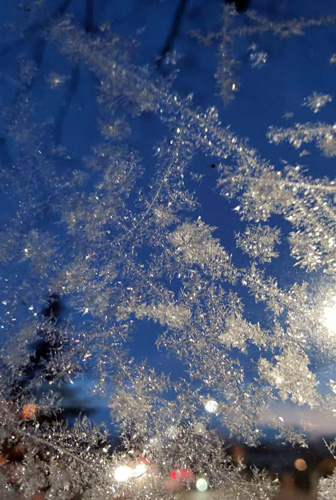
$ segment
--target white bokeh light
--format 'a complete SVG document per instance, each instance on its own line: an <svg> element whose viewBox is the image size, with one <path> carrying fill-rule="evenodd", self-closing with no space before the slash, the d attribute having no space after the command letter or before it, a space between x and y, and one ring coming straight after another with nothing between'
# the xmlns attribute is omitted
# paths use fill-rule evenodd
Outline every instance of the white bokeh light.
<svg viewBox="0 0 336 500"><path fill-rule="evenodd" d="M144 463L139 463L135 468L132 473L132 476L136 478L143 476L147 471L147 467L146 466Z"/></svg>
<svg viewBox="0 0 336 500"><path fill-rule="evenodd" d="M328 305L326 305L323 309L322 319L324 326L328 329L329 335L330 336L336 336L336 295L332 297L332 299L328 301Z"/></svg>
<svg viewBox="0 0 336 500"><path fill-rule="evenodd" d="M129 466L121 465L116 468L114 472L114 479L118 482L124 482L131 478L133 475L133 471Z"/></svg>
<svg viewBox="0 0 336 500"><path fill-rule="evenodd" d="M210 413L214 413L216 412L218 408L218 404L217 401L213 400L214 399L210 399L206 401L204 405L205 410Z"/></svg>
<svg viewBox="0 0 336 500"><path fill-rule="evenodd" d="M208 483L206 479L204 478L198 478L196 481L196 489L201 492L205 492L208 488Z"/></svg>

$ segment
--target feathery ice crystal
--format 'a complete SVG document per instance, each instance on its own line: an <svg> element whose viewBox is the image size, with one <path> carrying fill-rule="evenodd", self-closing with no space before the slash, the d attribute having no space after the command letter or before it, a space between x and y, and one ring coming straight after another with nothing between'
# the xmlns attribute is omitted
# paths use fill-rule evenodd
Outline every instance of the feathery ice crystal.
<svg viewBox="0 0 336 500"><path fill-rule="evenodd" d="M282 441L307 447L311 426L308 419L293 423L283 418L272 418L277 404L321 412L321 419L336 412L336 396L329 368L335 363L336 281L336 185L325 163L321 163L320 175L290 159L275 167L227 125L241 99L247 99L245 60L260 71L252 77L264 79L280 39L288 45L313 31L321 36L336 25L336 15L274 20L254 11L238 14L232 6L224 6L220 28L203 35L196 26L182 35L203 42L194 51L208 50L218 58L212 74L221 98L207 96L208 107L202 107L202 92L197 97L197 86L186 93L177 71L168 76L168 66L137 62L136 43L118 31L113 18L98 22L98 0L89 0L80 16L70 1L18 1L9 9L0 52L3 62L16 59L1 76L1 112L0 163L2 198L6 205L0 237L1 285L1 415L0 488L7 499L96 499L141 499L176 498L167 479L173 469L190 489L201 479L223 499L271 499L278 487L277 481L254 468L248 481L226 453L215 426L253 446L260 442L265 432L265 414L270 417L273 430ZM122 445L113 448L106 428L98 428L86 417L77 417L73 425L64 425L64 389L87 372L94 380L92 393L106 397L111 413L106 426L117 430ZM271 144L289 143L296 149L313 142L322 153L321 162L327 162L336 155L335 124L326 122L297 123L287 128L271 125L266 135ZM303 104L320 115L332 107L332 95L309 89ZM318 483L319 499L336 497L336 474ZM140 359L132 343L148 345L147 359ZM219 207L218 228L213 224L212 203ZM141 41L144 31L138 27L132 34ZM325 72L336 71L326 57ZM155 348L161 363L150 362ZM297 102L297 113L302 112L302 100ZM185 60L174 56L173 65Z"/></svg>

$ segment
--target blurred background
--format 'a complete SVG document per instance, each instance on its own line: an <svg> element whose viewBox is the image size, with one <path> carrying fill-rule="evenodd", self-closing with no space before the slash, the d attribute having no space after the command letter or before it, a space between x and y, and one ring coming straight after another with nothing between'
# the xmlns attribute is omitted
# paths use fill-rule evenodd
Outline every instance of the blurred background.
<svg viewBox="0 0 336 500"><path fill-rule="evenodd" d="M214 105L218 108L223 126L228 126L241 137L248 137L250 144L279 169L286 162L303 164L311 177L334 177L334 159L321 156L317 148L309 144L304 153L285 143L277 146L269 142L266 135L270 125L288 127L297 122L308 122L316 119L316 111L321 122L333 123L336 101L332 100L320 108L307 106L307 98L313 91L333 96L336 79L336 23L327 21L304 28L297 36L282 37L270 32L256 29L242 35L244 27L252 24L247 18L248 8L275 24L298 18L318 18L336 15L336 3L332 0L238 0L231 2L216 0L84 0L25 0L19 1L3 0L1 7L0 54L0 100L2 107L17 98L21 91L15 83L18 73L25 78L30 95L37 104L36 114L48 133L51 128L55 147L64 148L66 159L75 168L80 168L83 157L88 157L101 137L97 127L97 118L101 113L95 99L96 79L85 67L70 65L39 32L58 16L68 14L88 33L110 30L125 38L136 64L149 67L157 74L166 78L174 78L174 88L180 96L193 95L194 103L204 109ZM249 465L267 469L281 480L279 498L315 498L317 479L332 473L336 463L322 439L330 440L335 435L336 421L325 416L322 412L303 410L300 414L289 405L283 404L268 412L260 423L267 437L259 447L249 447L241 441L230 438L214 417L213 424L223 442L223 449L242 465L242 473L249 481ZM237 251L234 235L242 226L239 217L232 214L232 206L221 198L216 187L218 166L212 158L199 155L193 162L193 177L188 182L195 187L201 204L200 213L207 224L216 227L215 235L234 258L243 261L244 256ZM108 400L114 389L104 397L89 394L95 383L94 375L87 372L84 378L65 383L62 388L66 410L63 417L71 420L80 413L89 415L99 422L109 422ZM155 342L159 328L156 324L138 320L129 347L130 355L138 362L146 359L149 364L177 379L183 372L182 364L156 349ZM153 149L160 133L150 113L143 113L133 121L128 144L139 152L145 166L143 184L149 184L155 172ZM62 297L46 291L43 304L41 300L31 303L22 297L23 316L31 308L30 314L58 325L67 320L85 324L86 319L85 304L81 315L73 309L66 296ZM223 7L229 5L236 10L232 35L232 85L224 99L215 77L221 35L223 28ZM304 418L312 427L309 450L279 444L275 439L270 422L278 414L296 426ZM305 272L292 266L286 251L269 268L282 287L287 288L300 279ZM27 383L39 371L56 337L52 341L38 340L37 355L20 382ZM0 162L3 167L11 166L16 153L5 137L3 123L0 127ZM316 354L314 362L322 387L334 375L334 367ZM188 480L188 471L173 471L165 487L182 491ZM199 483L199 492L181 492L181 498L216 498L216 491L207 491L206 483ZM24 268L20 263L20 271L6 268L2 277L2 283L21 281ZM258 321L260 310L246 295L247 315L251 321ZM0 210L8 216L15 207L4 195L0 200ZM47 209L40 222L40 230L54 223ZM113 446L120 446L119 436L112 425ZM7 304L2 304L4 316ZM36 67L40 76L35 77Z"/></svg>

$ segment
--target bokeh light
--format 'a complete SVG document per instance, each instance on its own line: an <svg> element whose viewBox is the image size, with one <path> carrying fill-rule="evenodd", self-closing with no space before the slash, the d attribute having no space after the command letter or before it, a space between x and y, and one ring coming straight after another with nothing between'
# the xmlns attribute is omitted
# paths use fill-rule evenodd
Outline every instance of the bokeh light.
<svg viewBox="0 0 336 500"><path fill-rule="evenodd" d="M145 464L143 463L141 463L137 465L133 471L132 476L137 478L142 476L147 472L147 468Z"/></svg>
<svg viewBox="0 0 336 500"><path fill-rule="evenodd" d="M297 470L301 471L305 471L307 468L307 464L305 460L301 458L299 458L295 460L294 465Z"/></svg>
<svg viewBox="0 0 336 500"><path fill-rule="evenodd" d="M204 478L198 478L196 481L196 489L201 492L205 492L208 488L208 483L206 479Z"/></svg>
<svg viewBox="0 0 336 500"><path fill-rule="evenodd" d="M204 405L206 411L210 413L214 413L216 412L218 408L218 404L217 401L213 400L214 399L210 399L206 401Z"/></svg>
<svg viewBox="0 0 336 500"><path fill-rule="evenodd" d="M330 336L332 335L336 335L336 295L334 295L323 308L323 318L322 320L324 325L328 330Z"/></svg>
<svg viewBox="0 0 336 500"><path fill-rule="evenodd" d="M114 472L114 479L118 482L124 482L130 479L133 475L133 471L129 466L121 465L117 467Z"/></svg>

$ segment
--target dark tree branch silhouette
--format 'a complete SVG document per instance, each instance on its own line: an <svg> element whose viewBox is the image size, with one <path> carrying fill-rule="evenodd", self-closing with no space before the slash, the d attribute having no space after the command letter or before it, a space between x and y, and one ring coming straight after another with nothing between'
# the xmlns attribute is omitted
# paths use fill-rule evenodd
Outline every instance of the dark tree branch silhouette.
<svg viewBox="0 0 336 500"><path fill-rule="evenodd" d="M179 33L180 27L182 20L184 14L189 0L180 0L180 1L176 9L170 29L159 55L156 61L156 67L159 68L161 67L167 55L172 49L176 39Z"/></svg>

